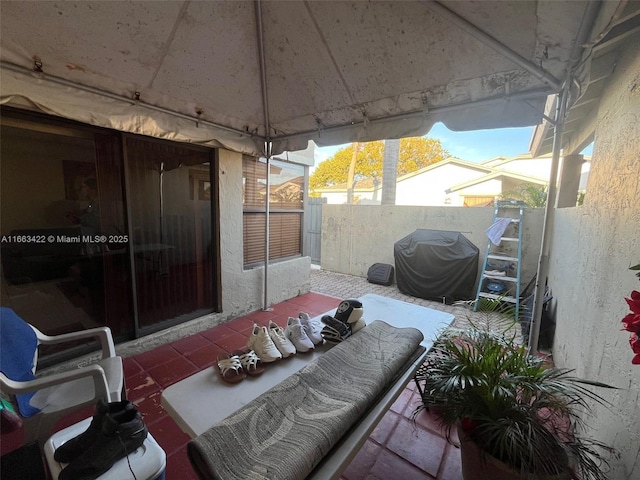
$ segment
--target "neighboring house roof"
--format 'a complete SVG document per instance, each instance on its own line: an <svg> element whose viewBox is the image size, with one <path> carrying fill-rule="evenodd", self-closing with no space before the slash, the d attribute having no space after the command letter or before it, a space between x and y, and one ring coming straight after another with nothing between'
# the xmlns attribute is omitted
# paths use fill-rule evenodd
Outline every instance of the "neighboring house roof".
<svg viewBox="0 0 640 480"><path fill-rule="evenodd" d="M427 166L413 172L408 173L402 176L398 177L397 182L398 183L408 179L448 165L456 165L479 171L491 171L491 168L488 168L481 164L465 161L452 156L444 160Z"/></svg>
<svg viewBox="0 0 640 480"><path fill-rule="evenodd" d="M492 180L505 178L542 185L548 184L547 178L530 175L508 170L508 165L514 162L543 160L549 161L550 155L533 158L529 153L509 157L496 157L481 163L474 163L462 160L454 157L450 157L440 162L432 164L397 178L397 184L400 188L403 181L431 172L449 165L453 165L477 171L485 174L471 180L450 186L444 189L447 194ZM354 192L369 192L381 188L381 182L376 186L372 177L356 181ZM347 191L347 183L343 183L330 187L314 190L318 193L338 193Z"/></svg>
<svg viewBox="0 0 640 480"><path fill-rule="evenodd" d="M549 182L547 180L536 177L524 175L518 173L502 170L498 171L494 171L487 175L462 183L455 185L445 190L446 194L457 191L492 180L507 178L513 179L524 182L532 183L540 185L545 185Z"/></svg>
<svg viewBox="0 0 640 480"><path fill-rule="evenodd" d="M483 172L491 172L492 169L477 163L468 162L454 157L450 157L444 160L427 166L415 171L406 174L397 178L397 185L403 181L426 173L448 165L456 165ZM356 182L354 191L370 191L381 187L381 180L377 186L372 178L365 178ZM332 186L313 190L319 193L327 193L331 192L335 193L347 190L347 183L343 183Z"/></svg>
<svg viewBox="0 0 640 480"><path fill-rule="evenodd" d="M500 168L513 162L523 160L551 159L551 154L542 155L537 157L533 157L530 153L524 153L518 155L509 157L499 156L492 158L480 163L484 166L491 168Z"/></svg>

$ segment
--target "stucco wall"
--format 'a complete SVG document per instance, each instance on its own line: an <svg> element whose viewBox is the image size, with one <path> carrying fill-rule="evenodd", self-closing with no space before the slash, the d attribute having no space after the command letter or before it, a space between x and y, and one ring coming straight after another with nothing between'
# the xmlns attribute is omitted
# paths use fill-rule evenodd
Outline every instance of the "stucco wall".
<svg viewBox="0 0 640 480"><path fill-rule="evenodd" d="M620 331L622 318L629 311L623 298L633 289L640 290L640 282L627 267L640 262L640 45L635 45L619 61L606 93L602 98L599 108L589 186L583 207L557 210L550 255L550 283L553 288L557 324L554 358L558 366L576 369L579 376L608 383L621 389L616 391L600 390L600 394L614 405L609 409L596 405L596 415L587 421L595 438L619 449L622 458L614 463L609 479L640 479L640 366L631 365L632 354L628 343L629 333Z"/></svg>
<svg viewBox="0 0 640 480"><path fill-rule="evenodd" d="M243 264L242 173L242 155L226 151L220 151L220 214L222 278L223 313L235 316L262 308L264 267L244 271ZM275 304L309 291L310 287L310 257L303 257L296 259L270 264L268 270L268 296L269 304Z"/></svg>
<svg viewBox="0 0 640 480"><path fill-rule="evenodd" d="M461 232L480 249L479 269L483 263L488 240L485 231L492 224L494 208L437 207L393 206L329 205L325 204L322 208L322 252L321 265L324 270L365 277L370 266L376 262L394 264L394 243L417 229L427 229L457 231ZM523 270L522 275L523 287L536 274L539 255L539 251L544 213L542 209L525 209L523 237Z"/></svg>

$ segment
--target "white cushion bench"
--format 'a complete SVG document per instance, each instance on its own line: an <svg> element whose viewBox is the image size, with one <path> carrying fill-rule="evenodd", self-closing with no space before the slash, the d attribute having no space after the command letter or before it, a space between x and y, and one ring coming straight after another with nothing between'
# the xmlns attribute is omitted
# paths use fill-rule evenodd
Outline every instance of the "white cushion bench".
<svg viewBox="0 0 640 480"><path fill-rule="evenodd" d="M425 352L422 332L413 328L396 328L382 321L374 321L368 326L312 361L303 368L200 435L188 444L188 456L200 478L224 480L289 480L338 478L375 426L402 391L422 362Z"/></svg>

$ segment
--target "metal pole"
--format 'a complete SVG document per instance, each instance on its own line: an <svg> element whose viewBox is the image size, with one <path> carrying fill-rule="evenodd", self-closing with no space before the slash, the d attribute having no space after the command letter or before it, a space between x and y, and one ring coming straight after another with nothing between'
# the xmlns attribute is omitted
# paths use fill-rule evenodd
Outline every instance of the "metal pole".
<svg viewBox="0 0 640 480"><path fill-rule="evenodd" d="M265 216L266 220L265 237L265 252L264 275L264 288L263 311L270 311L268 300L268 270L270 250L269 248L270 238L270 198L270 171L271 159L269 154L266 158L266 197Z"/></svg>
<svg viewBox="0 0 640 480"><path fill-rule="evenodd" d="M255 2L256 23L258 47L260 67L263 108L265 135L265 143L264 147L266 159L266 182L265 229L265 260L264 264L263 311L269 311L268 294L268 275L269 253L270 205L270 165L272 149L272 142L270 130L270 126L267 83L265 54L264 47L263 24L261 5L261 0Z"/></svg>
<svg viewBox="0 0 640 480"><path fill-rule="evenodd" d="M567 108L571 79L568 75L557 101L553 145L552 162L549 180L542 239L535 289L534 306L531 318L529 337L529 353L535 354L538 349L543 303L548 272L551 234L555 212L555 201L557 186L557 180L562 142L562 138Z"/></svg>

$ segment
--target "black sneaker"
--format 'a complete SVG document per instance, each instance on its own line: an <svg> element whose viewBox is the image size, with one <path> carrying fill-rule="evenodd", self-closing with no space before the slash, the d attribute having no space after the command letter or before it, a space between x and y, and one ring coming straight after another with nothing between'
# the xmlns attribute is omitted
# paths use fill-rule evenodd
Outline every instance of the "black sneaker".
<svg viewBox="0 0 640 480"><path fill-rule="evenodd" d="M104 416L100 431L92 445L80 456L74 460L60 472L58 480L94 480L112 467L114 463L132 453L143 444L148 432L139 412L135 410L130 410L117 419L108 414Z"/></svg>
<svg viewBox="0 0 640 480"><path fill-rule="evenodd" d="M88 428L83 432L77 436L69 440L56 449L54 453L54 459L60 463L68 463L79 456L92 445L99 434L101 429L103 419L106 414L111 414L114 418L118 418L127 412L136 409L135 405L128 401L123 401L107 403L101 399L96 406L96 412Z"/></svg>

